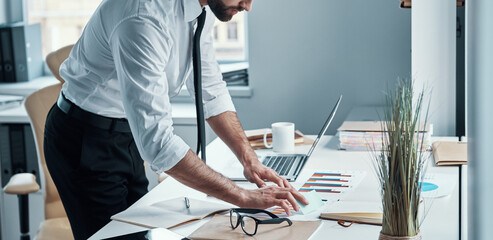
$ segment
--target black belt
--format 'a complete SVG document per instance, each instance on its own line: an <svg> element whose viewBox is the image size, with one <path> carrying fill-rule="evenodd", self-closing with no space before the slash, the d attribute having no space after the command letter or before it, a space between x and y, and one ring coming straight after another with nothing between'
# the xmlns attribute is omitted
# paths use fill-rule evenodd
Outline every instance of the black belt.
<svg viewBox="0 0 493 240"><path fill-rule="evenodd" d="M79 107L64 97L62 91L59 96L57 101L57 105L64 113L73 118L83 122L94 127L101 128L99 129L121 132L131 132L129 125L127 120L123 118L119 119L115 118L111 118L98 115L84 110Z"/></svg>

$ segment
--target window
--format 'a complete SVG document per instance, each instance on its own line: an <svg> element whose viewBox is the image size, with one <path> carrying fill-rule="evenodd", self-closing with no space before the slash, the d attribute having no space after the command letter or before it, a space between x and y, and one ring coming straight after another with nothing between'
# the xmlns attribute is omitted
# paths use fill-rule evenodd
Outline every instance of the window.
<svg viewBox="0 0 493 240"><path fill-rule="evenodd" d="M218 41L219 39L219 35L218 30L219 32L219 27L217 24L215 27L214 25L213 32L213 38L214 42Z"/></svg>
<svg viewBox="0 0 493 240"><path fill-rule="evenodd" d="M220 63L243 62L247 62L246 47L246 24L246 17L244 12L239 12L241 13L236 14L230 22L222 22L216 19L214 30L218 29L217 30L217 39L214 34L214 46L217 58Z"/></svg>
<svg viewBox="0 0 493 240"><path fill-rule="evenodd" d="M28 23L41 23L41 29L43 49L43 58L49 53L67 45L74 44L79 38L83 31L84 27L102 0L73 0L67 3L67 0L26 0ZM243 63L247 63L245 26L246 20L245 12L242 12L235 15L230 22L222 22L216 19L212 34L217 59L220 64Z"/></svg>
<svg viewBox="0 0 493 240"><path fill-rule="evenodd" d="M228 32L228 40L234 40L234 41L238 40L238 35L237 22L229 22L228 24L227 22Z"/></svg>
<svg viewBox="0 0 493 240"><path fill-rule="evenodd" d="M43 46L42 52L44 57L49 53L67 45L73 44L77 41L81 34L84 26L86 25L92 14L100 4L101 0L91 0L71 1L67 4L67 0L26 0L28 23L40 23L41 27Z"/></svg>

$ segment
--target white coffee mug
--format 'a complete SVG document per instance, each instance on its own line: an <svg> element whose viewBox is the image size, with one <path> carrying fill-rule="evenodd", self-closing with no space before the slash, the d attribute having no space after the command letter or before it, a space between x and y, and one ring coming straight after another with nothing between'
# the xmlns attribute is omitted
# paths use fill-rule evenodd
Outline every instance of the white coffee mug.
<svg viewBox="0 0 493 240"><path fill-rule="evenodd" d="M278 153L287 154L294 153L294 149L295 145L294 141L295 131L295 124L288 122L278 122L271 125L272 129L264 133L264 139L263 137L265 147L274 149L272 150ZM269 145L267 141L267 135L272 131L272 145Z"/></svg>

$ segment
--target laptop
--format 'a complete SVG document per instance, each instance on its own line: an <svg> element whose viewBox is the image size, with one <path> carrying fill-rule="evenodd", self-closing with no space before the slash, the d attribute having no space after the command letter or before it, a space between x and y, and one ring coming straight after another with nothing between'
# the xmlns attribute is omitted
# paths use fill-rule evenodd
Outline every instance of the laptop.
<svg viewBox="0 0 493 240"><path fill-rule="evenodd" d="M265 165L271 168L276 171L279 175L285 178L289 181L295 181L299 174L318 144L321 138L325 133L332 121L338 108L342 98L342 94L336 103L327 119L324 124L318 135L307 154L286 154L268 155L260 157L259 160ZM247 181L243 174L243 168L238 166L232 166L227 170L222 172L224 175L234 181ZM235 160L239 165L239 161Z"/></svg>

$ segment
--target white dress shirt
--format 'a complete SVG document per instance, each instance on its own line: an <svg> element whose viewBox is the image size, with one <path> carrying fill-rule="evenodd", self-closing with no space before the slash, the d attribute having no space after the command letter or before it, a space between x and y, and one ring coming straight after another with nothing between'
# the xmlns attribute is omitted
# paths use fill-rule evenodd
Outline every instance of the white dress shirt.
<svg viewBox="0 0 493 240"><path fill-rule="evenodd" d="M198 16L202 10L198 0L104 0L95 12L86 26L82 35L73 48L68 59L64 61L60 69L60 75L65 81L62 90L65 97L86 111L113 118L127 118L138 149L142 158L149 163L154 171L161 172L170 169L184 157L189 147L182 139L173 133L170 99L178 94L184 83L192 97L194 96L192 61L192 41ZM201 40L202 76L204 112L205 118L218 115L227 111L236 111L214 55L211 33L215 17L208 7L207 16Z"/></svg>

